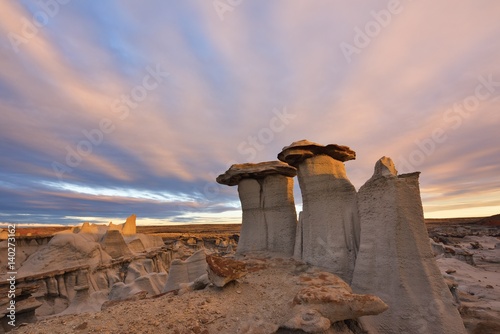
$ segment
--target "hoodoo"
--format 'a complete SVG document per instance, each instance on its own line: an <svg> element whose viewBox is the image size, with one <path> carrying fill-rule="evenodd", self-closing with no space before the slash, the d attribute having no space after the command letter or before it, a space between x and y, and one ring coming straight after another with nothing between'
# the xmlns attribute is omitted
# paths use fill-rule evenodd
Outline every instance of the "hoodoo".
<svg viewBox="0 0 500 334"><path fill-rule="evenodd" d="M272 161L254 164L250 163L233 165L224 173L217 177L217 183L231 186L238 185L238 191L243 213L241 233L237 251L239 253L265 250L284 254L289 256L293 255L297 219L293 195L293 178L296 174L296 169L288 164L278 161Z"/></svg>
<svg viewBox="0 0 500 334"><path fill-rule="evenodd" d="M311 264L329 269L347 282L351 281L357 252L359 245L359 224L356 199L356 190L347 177L344 162L355 159L355 152L348 147L332 144L324 146L304 139L293 143L280 152L277 158L297 168L299 185L302 193L303 209L296 234L295 257Z"/></svg>
<svg viewBox="0 0 500 334"><path fill-rule="evenodd" d="M361 244L356 263L352 284L353 290L357 293L374 293L381 297L390 307L387 311L375 317L361 317L362 323L369 332L394 333L465 333L463 322L456 308L452 302L452 296L438 268L433 255L425 226L418 179L420 173L397 175L397 171L391 159L383 156L376 164L374 175L359 189L358 200L361 228Z"/></svg>

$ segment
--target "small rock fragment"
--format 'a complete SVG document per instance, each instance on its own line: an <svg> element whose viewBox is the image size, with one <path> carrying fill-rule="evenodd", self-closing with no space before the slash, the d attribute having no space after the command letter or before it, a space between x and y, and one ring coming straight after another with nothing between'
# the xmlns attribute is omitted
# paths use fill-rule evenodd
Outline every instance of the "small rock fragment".
<svg viewBox="0 0 500 334"><path fill-rule="evenodd" d="M324 317L317 311L312 309L306 308L301 308L296 310L295 316L286 322L282 327L289 329L297 330L301 330L308 333L314 333L323 332L329 329L331 325L330 320Z"/></svg>

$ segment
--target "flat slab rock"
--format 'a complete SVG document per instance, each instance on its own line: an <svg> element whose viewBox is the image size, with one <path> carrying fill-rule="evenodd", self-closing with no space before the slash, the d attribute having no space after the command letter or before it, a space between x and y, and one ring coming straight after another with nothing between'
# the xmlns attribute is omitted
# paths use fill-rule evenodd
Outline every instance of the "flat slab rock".
<svg viewBox="0 0 500 334"><path fill-rule="evenodd" d="M288 146L284 147L278 155L278 159L291 165L296 166L306 159L318 155L327 155L336 160L343 162L356 159L356 153L347 146L333 144L323 145L303 139L299 141L294 142Z"/></svg>
<svg viewBox="0 0 500 334"><path fill-rule="evenodd" d="M218 287L224 287L228 283L242 277L247 274L246 267L245 263L239 261L212 255L208 255L206 258L208 266L208 277L211 283Z"/></svg>
<svg viewBox="0 0 500 334"><path fill-rule="evenodd" d="M278 174L293 177L297 174L296 168L291 166L286 163L279 161L267 161L269 162L254 163L234 164L223 174L219 175L216 179L218 183L231 186L237 185L241 179L248 178L255 178L253 179L263 178L269 175Z"/></svg>

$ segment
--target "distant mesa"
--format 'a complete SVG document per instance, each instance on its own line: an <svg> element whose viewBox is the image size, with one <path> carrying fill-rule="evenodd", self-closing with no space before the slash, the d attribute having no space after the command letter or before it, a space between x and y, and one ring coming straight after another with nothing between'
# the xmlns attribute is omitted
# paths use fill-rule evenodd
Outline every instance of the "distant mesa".
<svg viewBox="0 0 500 334"><path fill-rule="evenodd" d="M499 227L500 225L500 214L480 219L476 224L486 226Z"/></svg>

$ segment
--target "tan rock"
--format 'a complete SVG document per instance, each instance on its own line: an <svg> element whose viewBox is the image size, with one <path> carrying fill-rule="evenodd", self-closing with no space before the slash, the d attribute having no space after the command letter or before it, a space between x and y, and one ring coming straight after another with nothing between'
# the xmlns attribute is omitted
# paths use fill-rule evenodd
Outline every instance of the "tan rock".
<svg viewBox="0 0 500 334"><path fill-rule="evenodd" d="M343 320L350 319L354 319L366 315L374 315L379 314L387 310L388 306L378 297L374 295L362 295L354 294L348 284L337 276L326 272L320 272L311 276L307 275L301 276L301 284L306 286L298 292L293 301L296 306L294 309L295 312L294 321L313 310L325 317L332 323Z"/></svg>
<svg viewBox="0 0 500 334"><path fill-rule="evenodd" d="M208 264L208 277L211 282L216 286L221 288L228 283L246 275L246 266L243 262L217 256L212 255L208 255L206 259Z"/></svg>
<svg viewBox="0 0 500 334"><path fill-rule="evenodd" d="M123 227L123 225L121 224L113 224L111 221L108 226L108 231L111 230L117 230L121 232Z"/></svg>
<svg viewBox="0 0 500 334"><path fill-rule="evenodd" d="M202 275L206 274L207 270L207 264L205 252L201 249L193 254L193 255L184 261L177 259L172 261L171 264L168 276L167 281L162 291L163 293L168 292L179 289L179 283L188 283L193 282Z"/></svg>
<svg viewBox="0 0 500 334"><path fill-rule="evenodd" d="M125 223L123 225L122 231L121 231L123 235L131 235L136 234L136 216L137 215L133 214L127 218Z"/></svg>
<svg viewBox="0 0 500 334"><path fill-rule="evenodd" d="M94 267L111 262L111 257L102 248L98 241L99 235L88 233L68 234L56 234L45 246L40 248L37 252L28 258L18 270L18 277L31 276L37 273L41 273L53 271L59 271L72 267L87 266Z"/></svg>
<svg viewBox="0 0 500 334"><path fill-rule="evenodd" d="M123 237L121 233L117 230L109 230L104 236L101 243L105 251L113 258L118 258L124 256L128 256L132 255L132 253L125 242Z"/></svg>
<svg viewBox="0 0 500 334"><path fill-rule="evenodd" d="M84 222L80 228L78 233L92 233L96 234L100 231L99 230L96 224L91 224L88 222Z"/></svg>
<svg viewBox="0 0 500 334"><path fill-rule="evenodd" d="M358 202L361 225L361 244L356 263L352 284L354 291L361 293L374 293L381 297L389 306L389 310L374 317L360 318L364 328L375 332L398 333L465 333L465 328L458 312L453 303L453 298L436 264L425 226L418 179L419 173L398 175L391 159L384 157L376 163L374 175L359 189Z"/></svg>
<svg viewBox="0 0 500 334"><path fill-rule="evenodd" d="M352 278L357 251L359 247L359 237L360 231L356 195L356 190L347 177L343 161L355 159L355 152L346 146L332 145L324 146L306 141L299 141L283 149L277 158L295 165L298 171L298 178L303 200L303 209L301 213L296 235L294 257L316 266L327 268L349 282Z"/></svg>
<svg viewBox="0 0 500 334"><path fill-rule="evenodd" d="M301 330L307 333L322 333L326 331L330 328L331 324L330 320L324 317L317 311L313 309L306 308L302 308L297 310L295 316L286 322L282 327L289 329L296 330Z"/></svg>

